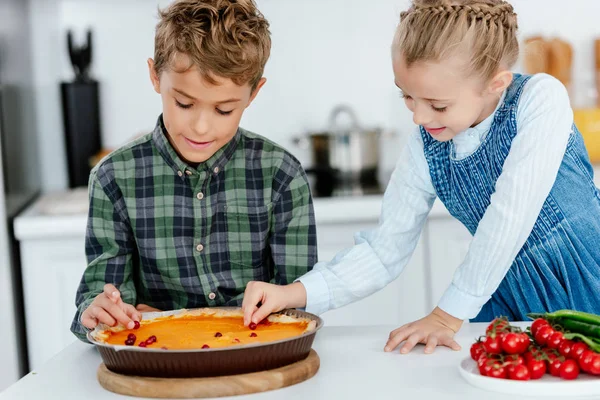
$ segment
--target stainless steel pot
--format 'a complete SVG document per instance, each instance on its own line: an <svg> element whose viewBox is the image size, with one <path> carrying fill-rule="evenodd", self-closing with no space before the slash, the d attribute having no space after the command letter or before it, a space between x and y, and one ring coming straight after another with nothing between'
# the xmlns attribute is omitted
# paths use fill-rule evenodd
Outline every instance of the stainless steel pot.
<svg viewBox="0 0 600 400"><path fill-rule="evenodd" d="M377 128L373 129L366 129L361 126L353 109L345 105L340 105L333 109L329 118L329 128L324 131L309 133L295 139L295 143L305 148L310 148L312 155L312 167L306 169L307 173L316 175L318 181L316 190L321 195L329 195L337 187L360 187L378 190L378 183L377 179L379 164L379 155L381 130ZM345 126L340 123L340 118L345 114L351 124Z"/></svg>
<svg viewBox="0 0 600 400"><path fill-rule="evenodd" d="M381 129L365 129L360 126L357 116L353 109L348 106L340 105L333 109L329 119L329 128L325 131L310 133L305 137L310 143L314 168L330 168L338 171L342 174L359 174L363 171L377 169L379 157L379 140L381 133ZM346 127L340 125L339 119L344 113L350 118L350 126ZM302 139L297 139L297 143L302 143Z"/></svg>

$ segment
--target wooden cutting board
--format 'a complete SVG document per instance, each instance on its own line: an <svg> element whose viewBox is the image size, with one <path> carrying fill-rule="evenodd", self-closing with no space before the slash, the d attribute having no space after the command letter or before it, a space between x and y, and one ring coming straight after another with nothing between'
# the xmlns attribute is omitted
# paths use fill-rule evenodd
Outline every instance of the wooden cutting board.
<svg viewBox="0 0 600 400"><path fill-rule="evenodd" d="M103 362L100 366L97 373L98 380L102 387L112 392L130 396L154 398L209 398L230 396L263 392L293 385L305 381L316 374L320 366L320 359L315 350L311 350L307 358L290 365L271 370L245 374L218 377L196 378L155 378L121 375L108 370Z"/></svg>

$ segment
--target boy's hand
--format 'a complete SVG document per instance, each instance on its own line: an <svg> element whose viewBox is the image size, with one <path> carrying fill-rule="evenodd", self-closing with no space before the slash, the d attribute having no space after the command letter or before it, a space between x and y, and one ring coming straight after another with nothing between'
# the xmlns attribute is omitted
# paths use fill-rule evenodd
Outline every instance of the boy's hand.
<svg viewBox="0 0 600 400"><path fill-rule="evenodd" d="M405 354L411 351L417 343L422 343L426 345L424 352L428 354L433 352L436 346L441 345L449 347L454 350L461 350L460 346L454 339L455 333L459 330L462 325L463 321L454 317L437 307L429 315L417 321L405 325L391 332L388 340L384 349L387 352L394 350L401 342L406 341L400 350L400 353Z"/></svg>
<svg viewBox="0 0 600 400"><path fill-rule="evenodd" d="M247 326L252 322L257 324L272 313L288 308L306 307L306 291L302 283L297 282L284 286L257 281L252 281L247 284L242 305L242 310L244 314L244 325Z"/></svg>
<svg viewBox="0 0 600 400"><path fill-rule="evenodd" d="M81 314L81 323L87 328L92 329L96 327L100 322L110 326L115 326L117 322L129 329L134 329L134 321L141 321L141 313L136 310L134 306L123 302L118 291L114 285L110 284L105 284L103 293L97 296L86 310Z"/></svg>

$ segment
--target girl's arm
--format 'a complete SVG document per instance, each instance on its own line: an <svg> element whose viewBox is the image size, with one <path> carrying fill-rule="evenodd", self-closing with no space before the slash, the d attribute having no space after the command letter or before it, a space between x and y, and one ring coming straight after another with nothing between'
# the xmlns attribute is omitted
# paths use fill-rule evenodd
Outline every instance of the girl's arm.
<svg viewBox="0 0 600 400"><path fill-rule="evenodd" d="M398 277L409 260L416 246L423 225L436 197L430 178L428 166L424 156L422 140L418 131L408 139L384 195L379 225L376 229L355 234L355 245L337 254L332 261L317 263L312 271L299 278L306 290L306 311L318 314L363 298L381 289Z"/></svg>

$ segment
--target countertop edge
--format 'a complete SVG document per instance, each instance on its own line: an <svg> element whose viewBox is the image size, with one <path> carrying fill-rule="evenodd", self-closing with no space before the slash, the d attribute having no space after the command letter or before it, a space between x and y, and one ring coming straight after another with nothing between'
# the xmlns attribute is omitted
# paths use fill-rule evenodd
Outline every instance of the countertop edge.
<svg viewBox="0 0 600 400"><path fill-rule="evenodd" d="M84 236L87 222L87 212L68 214L49 214L40 212L41 206L48 199L42 196L15 219L14 226L15 235L18 240L42 238L46 238L51 235L57 238L63 237ZM351 197L315 198L313 201L317 225L370 222L379 221L383 195L368 195L370 196ZM449 213L440 201L437 199L429 215L430 218L449 217Z"/></svg>

